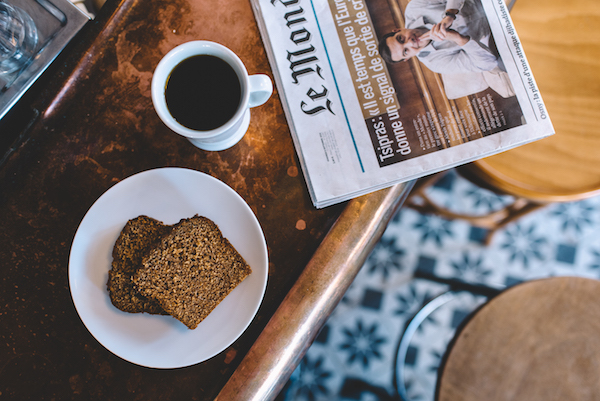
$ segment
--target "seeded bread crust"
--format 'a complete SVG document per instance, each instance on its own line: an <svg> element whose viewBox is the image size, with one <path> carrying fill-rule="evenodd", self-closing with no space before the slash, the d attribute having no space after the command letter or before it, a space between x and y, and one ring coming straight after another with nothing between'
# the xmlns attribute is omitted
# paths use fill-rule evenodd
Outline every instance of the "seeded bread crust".
<svg viewBox="0 0 600 401"><path fill-rule="evenodd" d="M168 226L155 219L142 215L127 222L115 243L112 254L113 260L108 276L107 286L112 304L122 311L132 313L167 314L157 302L142 295L134 288L132 277L142 265L142 260L159 241L164 236L172 230L172 226Z"/></svg>
<svg viewBox="0 0 600 401"><path fill-rule="evenodd" d="M156 301L168 313L179 320L191 329L195 329L231 291L253 271L243 258L222 234L216 224L207 218L196 215L191 218L181 220L169 234L162 238L159 245L152 249L142 263L142 267L133 275L133 281L140 294Z"/></svg>

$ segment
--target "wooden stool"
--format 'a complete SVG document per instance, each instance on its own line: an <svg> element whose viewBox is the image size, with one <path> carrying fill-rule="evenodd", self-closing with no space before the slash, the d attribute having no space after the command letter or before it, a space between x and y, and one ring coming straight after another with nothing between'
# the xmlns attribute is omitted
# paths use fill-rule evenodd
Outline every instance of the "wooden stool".
<svg viewBox="0 0 600 401"><path fill-rule="evenodd" d="M590 279L570 277L558 277L528 282L508 289L484 305L465 325L449 348L444 362L440 368L436 398L439 401L484 401L517 400L532 401L597 400L600 396L600 281Z"/></svg>
<svg viewBox="0 0 600 401"><path fill-rule="evenodd" d="M568 3L568 14L563 0L518 0L510 13L556 132L554 136L469 164L460 169L461 173L479 185L483 185L497 192L515 196L515 203L504 210L485 216L468 216L455 214L431 204L428 199L415 201L413 195L407 204L423 212L437 213L448 218L467 218L472 224L490 229L491 233L516 219L549 203L580 200L600 194L600 123L600 75L598 71L600 56L599 36L595 28L600 25L600 15L596 11L597 4L584 0L573 0ZM435 181L435 177L417 184L413 193L417 195L423 195L423 189ZM569 34L558 34L557 27ZM578 38L577 46L572 45L573 38Z"/></svg>

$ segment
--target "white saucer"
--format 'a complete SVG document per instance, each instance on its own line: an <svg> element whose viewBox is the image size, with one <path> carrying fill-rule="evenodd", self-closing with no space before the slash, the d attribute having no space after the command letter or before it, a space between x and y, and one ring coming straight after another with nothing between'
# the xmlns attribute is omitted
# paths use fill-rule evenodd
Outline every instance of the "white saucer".
<svg viewBox="0 0 600 401"><path fill-rule="evenodd" d="M268 274L268 256L265 238L258 221L247 203L232 189L221 181L198 171L180 168L161 168L136 174L114 185L94 203L81 222L72 244L69 262L69 283L74 304L84 324L94 337L109 350L123 359L142 366L157 368L177 368L199 363L216 355L233 343L246 329L256 314L264 295ZM127 221L140 215L146 215L170 225L196 214L210 218L218 225L224 235L246 260L253 270L252 274L233 290L195 330L191 330L171 316L125 313L114 307L110 301L106 284L112 260L111 253L116 239Z"/></svg>
<svg viewBox="0 0 600 401"><path fill-rule="evenodd" d="M247 109L240 122L238 127L229 132L224 133L214 138L196 138L186 137L194 146L207 151L219 151L228 149L239 142L247 132L250 122L250 109Z"/></svg>

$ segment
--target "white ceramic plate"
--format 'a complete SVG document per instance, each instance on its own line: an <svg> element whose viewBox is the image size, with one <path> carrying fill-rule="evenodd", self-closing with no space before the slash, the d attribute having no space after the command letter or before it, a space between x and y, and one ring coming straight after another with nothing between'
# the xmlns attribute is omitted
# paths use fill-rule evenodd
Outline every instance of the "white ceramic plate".
<svg viewBox="0 0 600 401"><path fill-rule="evenodd" d="M94 337L109 350L123 359L142 366L157 368L174 368L188 366L209 359L231 345L246 329L254 317L263 298L268 277L268 256L265 238L258 221L247 203L232 189L221 181L198 171L180 168L161 168L138 173L113 186L94 203L81 222L73 241L69 261L69 283L74 304L84 324ZM224 235L245 259L254 272L230 293L196 329L191 330L171 316L124 313L111 304L106 285L112 258L111 254L115 241L127 221L140 215L146 215L171 225L196 214L210 218L218 225Z"/></svg>

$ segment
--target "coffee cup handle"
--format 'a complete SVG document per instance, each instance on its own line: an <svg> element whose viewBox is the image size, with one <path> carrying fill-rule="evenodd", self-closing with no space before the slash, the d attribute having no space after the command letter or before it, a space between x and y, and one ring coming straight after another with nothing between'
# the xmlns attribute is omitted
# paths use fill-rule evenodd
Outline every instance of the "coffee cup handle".
<svg viewBox="0 0 600 401"><path fill-rule="evenodd" d="M248 77L249 79L249 90L250 94L249 101L249 107L254 107L259 106L263 104L269 99L273 92L273 85L270 77L264 74L256 74Z"/></svg>

